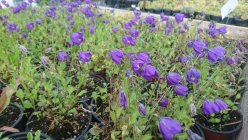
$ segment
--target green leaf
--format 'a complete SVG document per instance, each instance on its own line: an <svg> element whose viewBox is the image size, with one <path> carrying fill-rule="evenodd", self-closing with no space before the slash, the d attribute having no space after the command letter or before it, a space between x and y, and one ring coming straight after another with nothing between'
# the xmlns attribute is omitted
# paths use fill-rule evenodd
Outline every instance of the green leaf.
<svg viewBox="0 0 248 140"><path fill-rule="evenodd" d="M31 102L27 100L26 99L23 103L24 108L28 109L33 107Z"/></svg>
<svg viewBox="0 0 248 140"><path fill-rule="evenodd" d="M35 139L33 140L40 140L41 132L42 131L36 131L35 134Z"/></svg>
<svg viewBox="0 0 248 140"><path fill-rule="evenodd" d="M30 131L27 135L28 140L33 140L33 136L31 132Z"/></svg>

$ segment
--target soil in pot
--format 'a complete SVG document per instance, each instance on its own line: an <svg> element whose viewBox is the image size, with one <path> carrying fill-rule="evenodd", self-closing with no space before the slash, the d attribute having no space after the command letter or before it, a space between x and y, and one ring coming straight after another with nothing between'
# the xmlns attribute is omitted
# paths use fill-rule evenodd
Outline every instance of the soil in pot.
<svg viewBox="0 0 248 140"><path fill-rule="evenodd" d="M78 106L76 110L77 110L77 113L73 114L69 115L71 116L66 116L63 120L59 125L56 125L55 122L54 118L44 117L39 117L32 116L30 117L27 125L27 129L33 131L42 130L40 131L45 132L52 137L57 140L61 140L72 139L74 138L79 140L79 137L82 137L87 131L91 122L92 117L90 113L82 108L82 106Z"/></svg>
<svg viewBox="0 0 248 140"><path fill-rule="evenodd" d="M10 104L0 115L0 128L4 126L11 127L15 128L21 131L22 129L23 131L24 126L23 121L22 123L23 115L23 110L22 110L15 105L14 104ZM6 132L6 130L3 135L7 135L11 133L10 132Z"/></svg>
<svg viewBox="0 0 248 140"><path fill-rule="evenodd" d="M9 139L14 140L27 140L28 138L27 134L28 136L28 132L21 132L19 133L15 133L8 136ZM51 137L41 133L40 136L40 140L53 140ZM33 133L32 134L35 138L35 133Z"/></svg>
<svg viewBox="0 0 248 140"><path fill-rule="evenodd" d="M241 114L239 112L235 111L229 111L228 113L230 117L225 122L222 118L225 116L222 114L215 114L217 115L216 118L220 118L220 122L218 123L211 123L207 121L211 118L208 116L202 116L198 115L196 118L196 124L203 129L206 139L207 140L217 139L220 140L233 140L237 139L235 138L237 134L241 128L243 119Z"/></svg>

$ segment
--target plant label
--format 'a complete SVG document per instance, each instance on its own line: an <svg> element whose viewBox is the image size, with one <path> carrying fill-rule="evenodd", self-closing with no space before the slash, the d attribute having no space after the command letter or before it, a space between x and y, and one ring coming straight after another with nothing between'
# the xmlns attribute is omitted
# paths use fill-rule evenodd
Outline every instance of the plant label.
<svg viewBox="0 0 248 140"><path fill-rule="evenodd" d="M223 19L231 12L235 9L238 4L238 1L236 0L230 0L221 8L221 12L222 18Z"/></svg>

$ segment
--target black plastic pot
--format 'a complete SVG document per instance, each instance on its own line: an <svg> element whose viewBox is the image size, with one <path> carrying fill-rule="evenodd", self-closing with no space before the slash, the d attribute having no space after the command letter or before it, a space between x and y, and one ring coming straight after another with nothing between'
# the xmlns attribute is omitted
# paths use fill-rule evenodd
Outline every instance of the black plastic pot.
<svg viewBox="0 0 248 140"><path fill-rule="evenodd" d="M12 140L27 140L28 139L27 134L28 136L28 132L21 132L19 133L15 133L8 136L6 137ZM55 140L49 136L45 134L41 133L40 138L40 140ZM32 132L33 136L35 136L35 134L36 133Z"/></svg>
<svg viewBox="0 0 248 140"><path fill-rule="evenodd" d="M241 130L243 122L243 117L241 113L239 112L235 112L240 116L236 116L240 118L240 122L237 127L232 130L226 131L219 131L211 129L205 126L198 122L196 122L196 125L200 127L203 130L205 137L206 140L236 140L236 137L239 131Z"/></svg>
<svg viewBox="0 0 248 140"><path fill-rule="evenodd" d="M91 78L100 80L102 82L100 86L102 87L106 86L103 84L106 83L105 77L104 79L102 76L94 74L95 73L91 73L89 77L87 78ZM93 90L89 90L89 92L88 90L86 94L90 94L90 96L85 97L81 97L82 99L83 100L87 102L89 105L92 99L92 98L91 94L95 91Z"/></svg>
<svg viewBox="0 0 248 140"><path fill-rule="evenodd" d="M203 131L199 126L195 125L189 129L191 130L191 131L198 135L203 139L201 140L205 140L205 136Z"/></svg>
<svg viewBox="0 0 248 140"><path fill-rule="evenodd" d="M24 110L16 105L12 103L11 102L7 108L14 108L20 111L20 113L18 119L14 122L13 123L10 127L18 129L20 131L26 130L25 129L25 125L26 123L24 119ZM7 136L13 133L11 132L4 131L2 135L3 136Z"/></svg>
<svg viewBox="0 0 248 140"><path fill-rule="evenodd" d="M222 19L220 16L211 15L210 19L211 17L211 21L212 20L220 23Z"/></svg>
<svg viewBox="0 0 248 140"><path fill-rule="evenodd" d="M91 114L92 110L90 106L89 108L89 105L85 102L81 100L82 101L79 101L83 106L85 109L91 111L89 112L88 113L88 121L87 125L84 130L82 130L81 134L75 138L73 139L76 140L82 140L83 136L84 138L85 136L88 132L92 122L92 112ZM32 114L28 119L28 121L26 125L26 131L32 131L31 125L30 125L32 122L32 120L34 116L34 114Z"/></svg>

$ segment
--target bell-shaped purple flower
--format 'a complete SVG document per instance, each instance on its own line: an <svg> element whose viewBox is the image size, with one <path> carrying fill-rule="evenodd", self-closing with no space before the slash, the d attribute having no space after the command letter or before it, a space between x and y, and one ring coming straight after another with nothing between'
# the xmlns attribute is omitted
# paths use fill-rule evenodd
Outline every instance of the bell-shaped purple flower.
<svg viewBox="0 0 248 140"><path fill-rule="evenodd" d="M85 63L89 62L91 58L92 54L88 51L82 51L80 52L79 53L79 57L82 62Z"/></svg>
<svg viewBox="0 0 248 140"><path fill-rule="evenodd" d="M206 115L210 115L215 113L219 113L220 111L219 107L212 101L208 100L205 100L203 103L202 108L203 113Z"/></svg>
<svg viewBox="0 0 248 140"><path fill-rule="evenodd" d="M162 98L159 102L159 104L158 102L159 106L163 107L167 107L169 103L169 102L168 98Z"/></svg>
<svg viewBox="0 0 248 140"><path fill-rule="evenodd" d="M136 61L132 61L132 70L133 70L135 74L140 75L142 74L144 66L145 66L145 63L143 61L139 60L134 60Z"/></svg>
<svg viewBox="0 0 248 140"><path fill-rule="evenodd" d="M143 72L142 70L141 76L148 81L150 81L155 78L158 77L158 73L156 68L154 66L150 65L146 65L145 67L144 65Z"/></svg>
<svg viewBox="0 0 248 140"><path fill-rule="evenodd" d="M75 32L71 34L70 37L71 41L75 44L79 46L81 45L81 44L84 40L83 34L79 32Z"/></svg>
<svg viewBox="0 0 248 140"><path fill-rule="evenodd" d="M188 87L182 84L179 84L175 86L174 93L177 95L182 96L186 96L186 95L188 91Z"/></svg>
<svg viewBox="0 0 248 140"><path fill-rule="evenodd" d="M46 56L42 56L41 59L41 63L44 65L49 65L48 58Z"/></svg>
<svg viewBox="0 0 248 140"><path fill-rule="evenodd" d="M27 38L28 37L28 33L24 32L23 31L22 36L23 38Z"/></svg>
<svg viewBox="0 0 248 140"><path fill-rule="evenodd" d="M193 46L194 51L199 54L203 52L207 46L208 45L204 42L200 41L194 41Z"/></svg>
<svg viewBox="0 0 248 140"><path fill-rule="evenodd" d="M178 13L175 15L175 19L178 24L182 22L183 22L183 21L185 17L185 15L180 13Z"/></svg>
<svg viewBox="0 0 248 140"><path fill-rule="evenodd" d="M124 55L125 55L123 51L119 50L112 50L109 54L113 61L116 65L120 65L124 60Z"/></svg>
<svg viewBox="0 0 248 140"><path fill-rule="evenodd" d="M18 6L14 7L13 8L13 13L15 14L20 12L21 10L22 9Z"/></svg>
<svg viewBox="0 0 248 140"><path fill-rule="evenodd" d="M90 7L86 7L82 9L82 13L87 17L93 17L94 16L94 12L90 10L92 9Z"/></svg>
<svg viewBox="0 0 248 140"><path fill-rule="evenodd" d="M146 116L147 113L146 110L145 106L141 103L139 103L138 109L140 113L142 116Z"/></svg>
<svg viewBox="0 0 248 140"><path fill-rule="evenodd" d="M26 24L26 28L30 31L34 28L34 24L35 23L31 22Z"/></svg>
<svg viewBox="0 0 248 140"><path fill-rule="evenodd" d="M217 29L220 35L221 34L226 34L227 32L227 27L225 26L220 27L219 29Z"/></svg>
<svg viewBox="0 0 248 140"><path fill-rule="evenodd" d="M122 91L124 90L120 91L119 96L119 106L125 108L126 109L128 105L128 103L126 95L124 91Z"/></svg>
<svg viewBox="0 0 248 140"><path fill-rule="evenodd" d="M124 44L127 46L131 45L129 46L135 46L136 44L136 39L129 35L124 35L122 38L123 45Z"/></svg>
<svg viewBox="0 0 248 140"><path fill-rule="evenodd" d="M131 29L133 30L129 30L131 31L129 32L132 37L137 38L139 35L139 31L134 29Z"/></svg>
<svg viewBox="0 0 248 140"><path fill-rule="evenodd" d="M208 51L208 58L211 63L217 63L215 62L220 61L224 59L225 57L225 53L226 53L225 49L221 46L217 46L213 48Z"/></svg>
<svg viewBox="0 0 248 140"><path fill-rule="evenodd" d="M118 28L116 27L112 27L112 31L115 33L119 32L118 31Z"/></svg>
<svg viewBox="0 0 248 140"><path fill-rule="evenodd" d="M91 24L89 27L89 31L92 35L93 34L96 32L95 26Z"/></svg>
<svg viewBox="0 0 248 140"><path fill-rule="evenodd" d="M140 60L147 64L151 64L151 62L150 58L149 53L145 52L141 52L143 53L139 53L136 57L137 60Z"/></svg>
<svg viewBox="0 0 248 140"><path fill-rule="evenodd" d="M155 25L156 23L154 16L147 16L145 20L145 23L151 25Z"/></svg>
<svg viewBox="0 0 248 140"><path fill-rule="evenodd" d="M37 19L36 20L36 24L41 24L41 20Z"/></svg>
<svg viewBox="0 0 248 140"><path fill-rule="evenodd" d="M182 79L182 78L178 73L174 72L169 72L167 76L167 84L171 85L175 85L179 84Z"/></svg>
<svg viewBox="0 0 248 140"><path fill-rule="evenodd" d="M10 23L8 23L7 26L8 31L11 32L18 30L17 29L17 28L16 24Z"/></svg>
<svg viewBox="0 0 248 140"><path fill-rule="evenodd" d="M168 117L163 117L159 118L159 125L158 123L159 130L161 134L165 140L172 140L175 135L181 133L182 129L182 127L180 123L179 122L172 119Z"/></svg>
<svg viewBox="0 0 248 140"><path fill-rule="evenodd" d="M219 99L218 98L215 102L215 103L218 107L220 111L225 110L228 108L228 105L223 101Z"/></svg>
<svg viewBox="0 0 248 140"><path fill-rule="evenodd" d="M132 23L130 22L128 22L123 25L124 26L126 30L130 30L132 27Z"/></svg>
<svg viewBox="0 0 248 140"><path fill-rule="evenodd" d="M65 61L69 58L69 54L68 54L64 52L59 52L57 57L59 61Z"/></svg>
<svg viewBox="0 0 248 140"><path fill-rule="evenodd" d="M186 63L188 60L188 56L181 56L183 57L179 57L178 61L182 63Z"/></svg>
<svg viewBox="0 0 248 140"><path fill-rule="evenodd" d="M22 45L20 45L19 48L20 52L21 50L22 55L26 55L28 52L27 48Z"/></svg>
<svg viewBox="0 0 248 140"><path fill-rule="evenodd" d="M91 2L91 0L85 0L86 5L87 4L90 4Z"/></svg>
<svg viewBox="0 0 248 140"><path fill-rule="evenodd" d="M226 63L229 65L234 65L238 63L238 57L229 57L227 58L226 59Z"/></svg>
<svg viewBox="0 0 248 140"><path fill-rule="evenodd" d="M168 21L169 19L168 15L167 17L163 12L160 14L161 21Z"/></svg>
<svg viewBox="0 0 248 140"><path fill-rule="evenodd" d="M193 83L197 84L199 80L200 76L200 74L197 69L193 68L191 68L191 69L187 71L187 80L189 83Z"/></svg>

